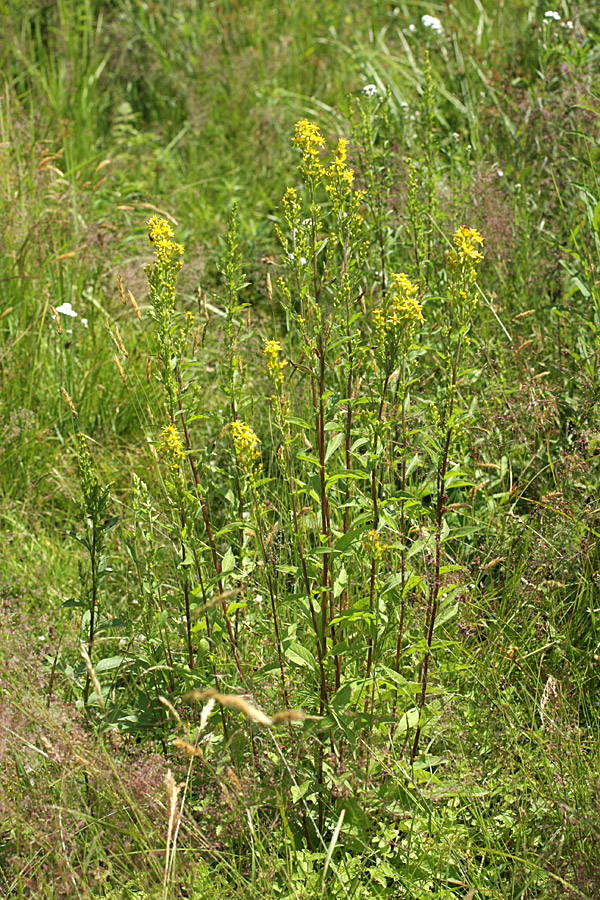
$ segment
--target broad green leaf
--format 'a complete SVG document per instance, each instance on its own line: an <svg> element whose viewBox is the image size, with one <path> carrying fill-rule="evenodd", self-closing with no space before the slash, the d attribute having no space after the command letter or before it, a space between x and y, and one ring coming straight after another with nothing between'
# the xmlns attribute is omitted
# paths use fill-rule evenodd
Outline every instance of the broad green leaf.
<svg viewBox="0 0 600 900"><path fill-rule="evenodd" d="M397 737L415 729L419 720L419 711L417 708L413 708L402 715L399 720L395 730L395 734Z"/></svg>
<svg viewBox="0 0 600 900"><path fill-rule="evenodd" d="M363 533L364 529L358 528L349 531L335 542L334 549L340 552L347 550Z"/></svg>
<svg viewBox="0 0 600 900"><path fill-rule="evenodd" d="M330 440L327 447L324 461L326 465L330 458L339 448L343 442L344 438L344 433L338 433Z"/></svg>
<svg viewBox="0 0 600 900"><path fill-rule="evenodd" d="M94 669L96 673L100 673L112 670L133 662L134 660L125 656L119 655L100 660L98 663L94 664Z"/></svg>
<svg viewBox="0 0 600 900"><path fill-rule="evenodd" d="M235 566L235 558L232 549L228 548L222 560L222 574L225 575L230 573L234 570Z"/></svg>
<svg viewBox="0 0 600 900"><path fill-rule="evenodd" d="M297 642L293 642L285 651L286 658L295 665L301 667L309 668L315 672L317 669L317 665L313 654L300 644Z"/></svg>

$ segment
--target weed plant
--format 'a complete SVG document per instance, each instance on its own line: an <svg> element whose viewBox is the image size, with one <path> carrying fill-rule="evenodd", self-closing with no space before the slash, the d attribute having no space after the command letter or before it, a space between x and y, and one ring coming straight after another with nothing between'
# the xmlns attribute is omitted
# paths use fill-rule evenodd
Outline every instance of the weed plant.
<svg viewBox="0 0 600 900"><path fill-rule="evenodd" d="M1 659L0 881L6 897L204 898L596 898L600 881L598 760L598 260L598 23L592 3L547 10L536 3L372 4L183 4L60 0L51 5L5 3L1 9L0 190L3 218L0 294Z"/></svg>

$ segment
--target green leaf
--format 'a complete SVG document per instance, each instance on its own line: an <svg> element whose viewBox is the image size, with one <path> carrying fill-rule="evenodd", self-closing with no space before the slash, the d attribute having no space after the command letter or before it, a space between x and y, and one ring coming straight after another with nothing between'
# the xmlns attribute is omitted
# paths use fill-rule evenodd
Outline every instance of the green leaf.
<svg viewBox="0 0 600 900"><path fill-rule="evenodd" d="M226 552L222 560L222 574L224 575L229 574L234 571L235 567L235 558L232 550L230 546Z"/></svg>
<svg viewBox="0 0 600 900"><path fill-rule="evenodd" d="M120 655L103 659L93 666L96 673L100 673L112 670L134 661L130 658L125 656Z"/></svg>
<svg viewBox="0 0 600 900"><path fill-rule="evenodd" d="M357 470L352 470L344 469L342 470L337 470L327 476L327 485L329 486L340 480L369 480L369 476L368 473Z"/></svg>
<svg viewBox="0 0 600 900"><path fill-rule="evenodd" d="M335 542L334 549L337 551L342 552L348 549L363 533L364 529L358 528L349 531Z"/></svg>
<svg viewBox="0 0 600 900"><path fill-rule="evenodd" d="M403 734L410 730L414 730L418 724L419 718L419 711L417 708L413 708L402 715L399 720L394 733L398 736Z"/></svg>
<svg viewBox="0 0 600 900"><path fill-rule="evenodd" d="M121 516L117 515L109 519L101 525L101 530L105 532L105 533L111 530L120 520Z"/></svg>
<svg viewBox="0 0 600 900"><path fill-rule="evenodd" d="M285 655L292 664L302 668L308 668L314 671L317 671L317 665L313 654L300 644L294 641L285 651Z"/></svg>
<svg viewBox="0 0 600 900"><path fill-rule="evenodd" d="M66 609L69 608L87 608L88 604L84 601L79 599L71 598L62 604L62 608Z"/></svg>
<svg viewBox="0 0 600 900"><path fill-rule="evenodd" d="M348 580L346 569L342 566L341 570L335 580L334 585L334 599L337 599L342 593L346 587Z"/></svg>
<svg viewBox="0 0 600 900"><path fill-rule="evenodd" d="M338 450L342 443L344 439L344 433L338 433L330 440L327 447L324 461L326 465L332 455Z"/></svg>
<svg viewBox="0 0 600 900"><path fill-rule="evenodd" d="M339 688L339 689L331 699L330 702L330 706L337 712L339 712L347 707L351 703L353 695L353 686L351 682L347 682Z"/></svg>
<svg viewBox="0 0 600 900"><path fill-rule="evenodd" d="M442 540L448 539L452 539L460 537L467 536L474 534L481 530L481 526L462 526L455 529L451 529L448 535Z"/></svg>
<svg viewBox="0 0 600 900"><path fill-rule="evenodd" d="M600 232L600 202L595 205L592 222L593 229L598 233Z"/></svg>
<svg viewBox="0 0 600 900"><path fill-rule="evenodd" d="M452 618L458 613L459 605L457 602L449 605L438 613L435 624L435 629L436 631Z"/></svg>

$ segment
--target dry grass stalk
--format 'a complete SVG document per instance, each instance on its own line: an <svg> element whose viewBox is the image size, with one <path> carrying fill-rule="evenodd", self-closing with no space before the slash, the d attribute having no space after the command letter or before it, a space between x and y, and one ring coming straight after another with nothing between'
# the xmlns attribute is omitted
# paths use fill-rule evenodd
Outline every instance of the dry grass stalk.
<svg viewBox="0 0 600 900"><path fill-rule="evenodd" d="M227 707L240 711L253 721L266 727L271 727L275 725L287 724L294 721L317 720L322 717L308 715L300 710L286 710L276 713L273 717L269 717L243 697L236 695L229 695L223 694L210 688L204 691L193 690L185 695L183 699L189 701L202 701L206 699L211 699L215 702Z"/></svg>
<svg viewBox="0 0 600 900"><path fill-rule="evenodd" d="M172 868L173 861L174 845L172 849L171 843L174 831L174 827L177 814L179 788L175 781L172 771L169 769L165 777L165 784L169 806L169 815L167 836L165 858L165 863L163 887L163 894L164 900L166 900L168 888L169 873Z"/></svg>
<svg viewBox="0 0 600 900"><path fill-rule="evenodd" d="M240 781L237 775L234 770L229 766L226 771L227 776L230 782L233 786L235 790L238 795L243 795L243 789Z"/></svg>
<svg viewBox="0 0 600 900"><path fill-rule="evenodd" d="M62 335L62 327L59 315L57 311L54 306L50 305L51 310L53 314L55 320L57 333L59 336Z"/></svg>
<svg viewBox="0 0 600 900"><path fill-rule="evenodd" d="M65 389L65 388L61 386L61 392L64 399L68 405L74 415L77 417L78 415L72 399Z"/></svg>
<svg viewBox="0 0 600 900"><path fill-rule="evenodd" d="M124 305L127 305L127 300L126 298L121 275L118 276L117 285L118 289L121 300Z"/></svg>
<svg viewBox="0 0 600 900"><path fill-rule="evenodd" d="M117 348L122 352L126 359L128 358L128 354L125 348L117 326L115 326L115 332L112 331L108 319L105 324L105 326L111 339Z"/></svg>
<svg viewBox="0 0 600 900"><path fill-rule="evenodd" d="M178 749L185 751L189 756L194 757L203 758L203 754L202 749L182 739L178 738L173 740L172 745Z"/></svg>
<svg viewBox="0 0 600 900"><path fill-rule="evenodd" d="M127 290L127 295L133 309L136 315L141 322L142 319L141 312L137 303L131 291Z"/></svg>
<svg viewBox="0 0 600 900"><path fill-rule="evenodd" d="M197 745L198 740L201 733L205 728L209 717L215 705L215 700L211 698L205 705L202 710L196 738L196 743L193 745L186 741L178 738L173 741L173 746L183 750L191 757L203 758L203 752ZM163 697L158 698L170 708L172 707Z"/></svg>
<svg viewBox="0 0 600 900"><path fill-rule="evenodd" d="M125 357L128 358L128 353L125 348L117 326L115 326L115 338L117 342L119 348Z"/></svg>
<svg viewBox="0 0 600 900"><path fill-rule="evenodd" d="M203 708L201 714L199 726L199 732L202 732L205 728L209 717L215 705L215 700L212 698L208 700L208 701Z"/></svg>
<svg viewBox="0 0 600 900"><path fill-rule="evenodd" d="M86 648L82 645L80 649L80 652L85 664L96 694L100 708L105 713L106 709L102 695L101 686Z"/></svg>
<svg viewBox="0 0 600 900"><path fill-rule="evenodd" d="M163 696L159 694L158 700L167 708L178 724L181 723L181 718L177 711L169 700Z"/></svg>
<svg viewBox="0 0 600 900"><path fill-rule="evenodd" d="M128 388L128 385L125 373L119 359L116 355L113 357L115 362L121 378L126 388Z"/></svg>

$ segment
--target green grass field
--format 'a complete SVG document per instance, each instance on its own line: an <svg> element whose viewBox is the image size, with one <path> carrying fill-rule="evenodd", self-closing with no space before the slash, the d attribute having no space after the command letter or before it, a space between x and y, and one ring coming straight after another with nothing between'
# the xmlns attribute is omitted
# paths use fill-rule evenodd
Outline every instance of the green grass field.
<svg viewBox="0 0 600 900"><path fill-rule="evenodd" d="M553 9L532 0L456 0L452 3L267 0L0 0L0 896L14 898L137 900L375 900L596 900L600 895L600 24L593 0L563 0Z"/></svg>

